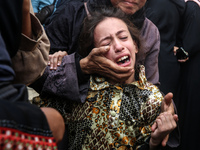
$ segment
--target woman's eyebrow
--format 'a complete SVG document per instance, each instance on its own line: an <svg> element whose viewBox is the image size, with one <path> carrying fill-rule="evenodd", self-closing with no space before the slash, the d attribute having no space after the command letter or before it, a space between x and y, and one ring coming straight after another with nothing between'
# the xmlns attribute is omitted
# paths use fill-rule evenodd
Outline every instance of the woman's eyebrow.
<svg viewBox="0 0 200 150"><path fill-rule="evenodd" d="M105 40L111 39L111 38L110 34L109 36L107 36L100 40L99 43L101 43ZM126 30L122 30L124 29L120 30L115 34L118 35L122 33L127 31Z"/></svg>
<svg viewBox="0 0 200 150"><path fill-rule="evenodd" d="M107 36L105 37L98 42L100 43L104 42L103 41L111 39L111 36Z"/></svg>
<svg viewBox="0 0 200 150"><path fill-rule="evenodd" d="M120 30L115 34L118 35L122 33L127 31L125 30Z"/></svg>

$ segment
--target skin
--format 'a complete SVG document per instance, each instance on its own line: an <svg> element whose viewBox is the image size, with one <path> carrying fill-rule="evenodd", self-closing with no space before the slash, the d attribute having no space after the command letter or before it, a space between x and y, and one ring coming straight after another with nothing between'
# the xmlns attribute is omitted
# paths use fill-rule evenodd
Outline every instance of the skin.
<svg viewBox="0 0 200 150"><path fill-rule="evenodd" d="M56 110L52 108L41 108L41 109L46 117L50 128L55 139L58 144L62 139L64 134L65 128L65 126L63 118L60 113ZM32 31L31 20L30 9L30 5L31 1L29 0L25 0L23 1L22 14L22 33L29 37L30 39L32 36Z"/></svg>
<svg viewBox="0 0 200 150"><path fill-rule="evenodd" d="M110 0L112 4L114 7L118 7L122 10L127 14L133 15L131 14L133 14L144 6L146 2L146 0Z"/></svg>
<svg viewBox="0 0 200 150"><path fill-rule="evenodd" d="M134 42L126 25L124 22L116 18L108 18L98 24L94 31L94 35L95 47L109 46L110 50L104 56L119 66L125 67L129 67L134 68L135 64L135 56L138 51L137 47ZM134 71L131 76L124 82L126 83L130 83L134 81ZM118 61L124 57L128 57L126 62L120 61L122 62ZM110 82L114 83L116 82L112 80Z"/></svg>
<svg viewBox="0 0 200 150"><path fill-rule="evenodd" d="M99 74L105 76L110 79L116 82L120 81L124 82L133 74L134 70L133 68L129 67L123 67L118 65L105 57L106 53L110 50L110 47L98 47L100 48L95 48L91 50L90 54L86 57L80 60L80 66L82 70L83 73L88 74L98 73ZM118 7L128 14L133 14L145 5L146 1L147 0L135 0L137 1L129 0L111 0L111 4L112 3L114 7ZM171 113L173 117L177 118L177 115L174 115L174 108L172 102L173 95L169 92L164 98L164 99L162 103L167 108L163 110L163 107L162 110L163 112L166 111ZM56 54L56 56L50 56L50 59L49 66L50 64L52 69L57 69L58 59L61 63L62 58L60 59L59 57L63 57L67 54ZM165 146L168 139L168 136L166 136L166 138L162 141L162 145Z"/></svg>
<svg viewBox="0 0 200 150"><path fill-rule="evenodd" d="M188 58L186 59L178 60L178 62L183 63L187 61L188 60L190 59ZM176 52L178 49L178 47L174 46L174 54L176 57Z"/></svg>
<svg viewBox="0 0 200 150"><path fill-rule="evenodd" d="M132 38L125 23L119 19L110 17L112 18L107 18L105 19L97 25L94 31L94 35L95 47L110 47L109 51L106 52L104 56L116 64L123 67L130 67L134 68L135 64L135 58L136 54L138 51L137 47L132 39ZM150 150L154 150L158 149L159 145L162 143L163 146L165 146L168 139L168 136L171 131L175 129L177 125L176 126L177 115L173 116L172 112L168 111L169 107L169 106L162 104L163 110L165 110L168 112L164 112L159 115L155 121L155 122L152 127L152 130L150 142L149 141ZM134 81L134 74L133 72L129 79L124 82L126 83L130 83ZM124 57L124 56L128 56L128 61L124 61L120 62L118 61ZM169 97L174 97L170 93ZM111 80L111 82L115 83L115 82ZM169 103L170 105L173 103Z"/></svg>
<svg viewBox="0 0 200 150"><path fill-rule="evenodd" d="M63 118L57 110L53 108L47 107L41 107L41 109L46 117L50 128L52 132L54 139L55 137L56 143L58 143L62 140L64 133L65 130L65 126Z"/></svg>
<svg viewBox="0 0 200 150"><path fill-rule="evenodd" d="M31 23L30 8L30 0L25 0L23 1L22 14L23 12L22 17L22 33L29 37L30 39L32 36L32 28Z"/></svg>

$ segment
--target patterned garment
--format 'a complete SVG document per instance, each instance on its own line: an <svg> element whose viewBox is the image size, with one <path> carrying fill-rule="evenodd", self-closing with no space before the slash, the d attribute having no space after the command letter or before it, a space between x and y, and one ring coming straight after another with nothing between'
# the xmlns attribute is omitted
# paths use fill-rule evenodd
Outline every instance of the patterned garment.
<svg viewBox="0 0 200 150"><path fill-rule="evenodd" d="M68 139L69 150L106 150L113 149L118 150L139 149L147 140L150 136L151 131L151 127L154 121L160 112L160 106L163 98L162 95L157 87L147 81L145 75L145 70L144 66L140 66L139 80L132 83L133 84L118 85L120 84L113 85L109 83L103 78L92 76L90 78L90 86L86 102L82 104L76 103L70 104L71 113L64 113L64 115L67 127ZM55 100L48 100L47 105L59 109L55 106L63 107L63 103L66 107L66 102L64 101L59 104Z"/></svg>
<svg viewBox="0 0 200 150"><path fill-rule="evenodd" d="M25 132L23 132L17 129L12 128L8 127L0 127L0 149L3 150L57 150L57 145L54 138L52 137L41 135L37 135L42 131L36 131L38 130L32 131L36 134ZM0 122L1 126L3 124L10 124L11 127L14 124L10 122L5 120L1 120ZM26 130L34 130L27 127Z"/></svg>

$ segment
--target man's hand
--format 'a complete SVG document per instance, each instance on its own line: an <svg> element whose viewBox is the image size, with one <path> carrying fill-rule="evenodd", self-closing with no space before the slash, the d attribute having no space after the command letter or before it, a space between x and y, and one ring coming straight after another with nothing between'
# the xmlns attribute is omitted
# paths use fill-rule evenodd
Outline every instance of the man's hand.
<svg viewBox="0 0 200 150"><path fill-rule="evenodd" d="M51 70L54 70L52 69L56 70L58 65L59 66L60 66L62 61L62 58L67 55L68 55L66 51L60 51L56 52L54 54L50 55L49 56L49 60L48 65L49 65Z"/></svg>
<svg viewBox="0 0 200 150"><path fill-rule="evenodd" d="M118 82L122 82L128 79L133 72L134 72L134 68L128 67L123 67L119 66L115 63L108 59L104 56L109 50L109 46L105 46L107 47L94 48L87 57L84 58L80 60L80 66L84 74L91 74L96 73L104 76L107 77L112 80Z"/></svg>

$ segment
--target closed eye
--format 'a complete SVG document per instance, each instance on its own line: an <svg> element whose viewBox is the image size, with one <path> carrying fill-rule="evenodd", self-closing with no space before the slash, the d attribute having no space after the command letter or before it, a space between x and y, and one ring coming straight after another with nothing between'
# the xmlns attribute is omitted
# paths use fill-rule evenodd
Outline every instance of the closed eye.
<svg viewBox="0 0 200 150"><path fill-rule="evenodd" d="M128 38L127 35L126 37L123 37L119 38L123 40Z"/></svg>

